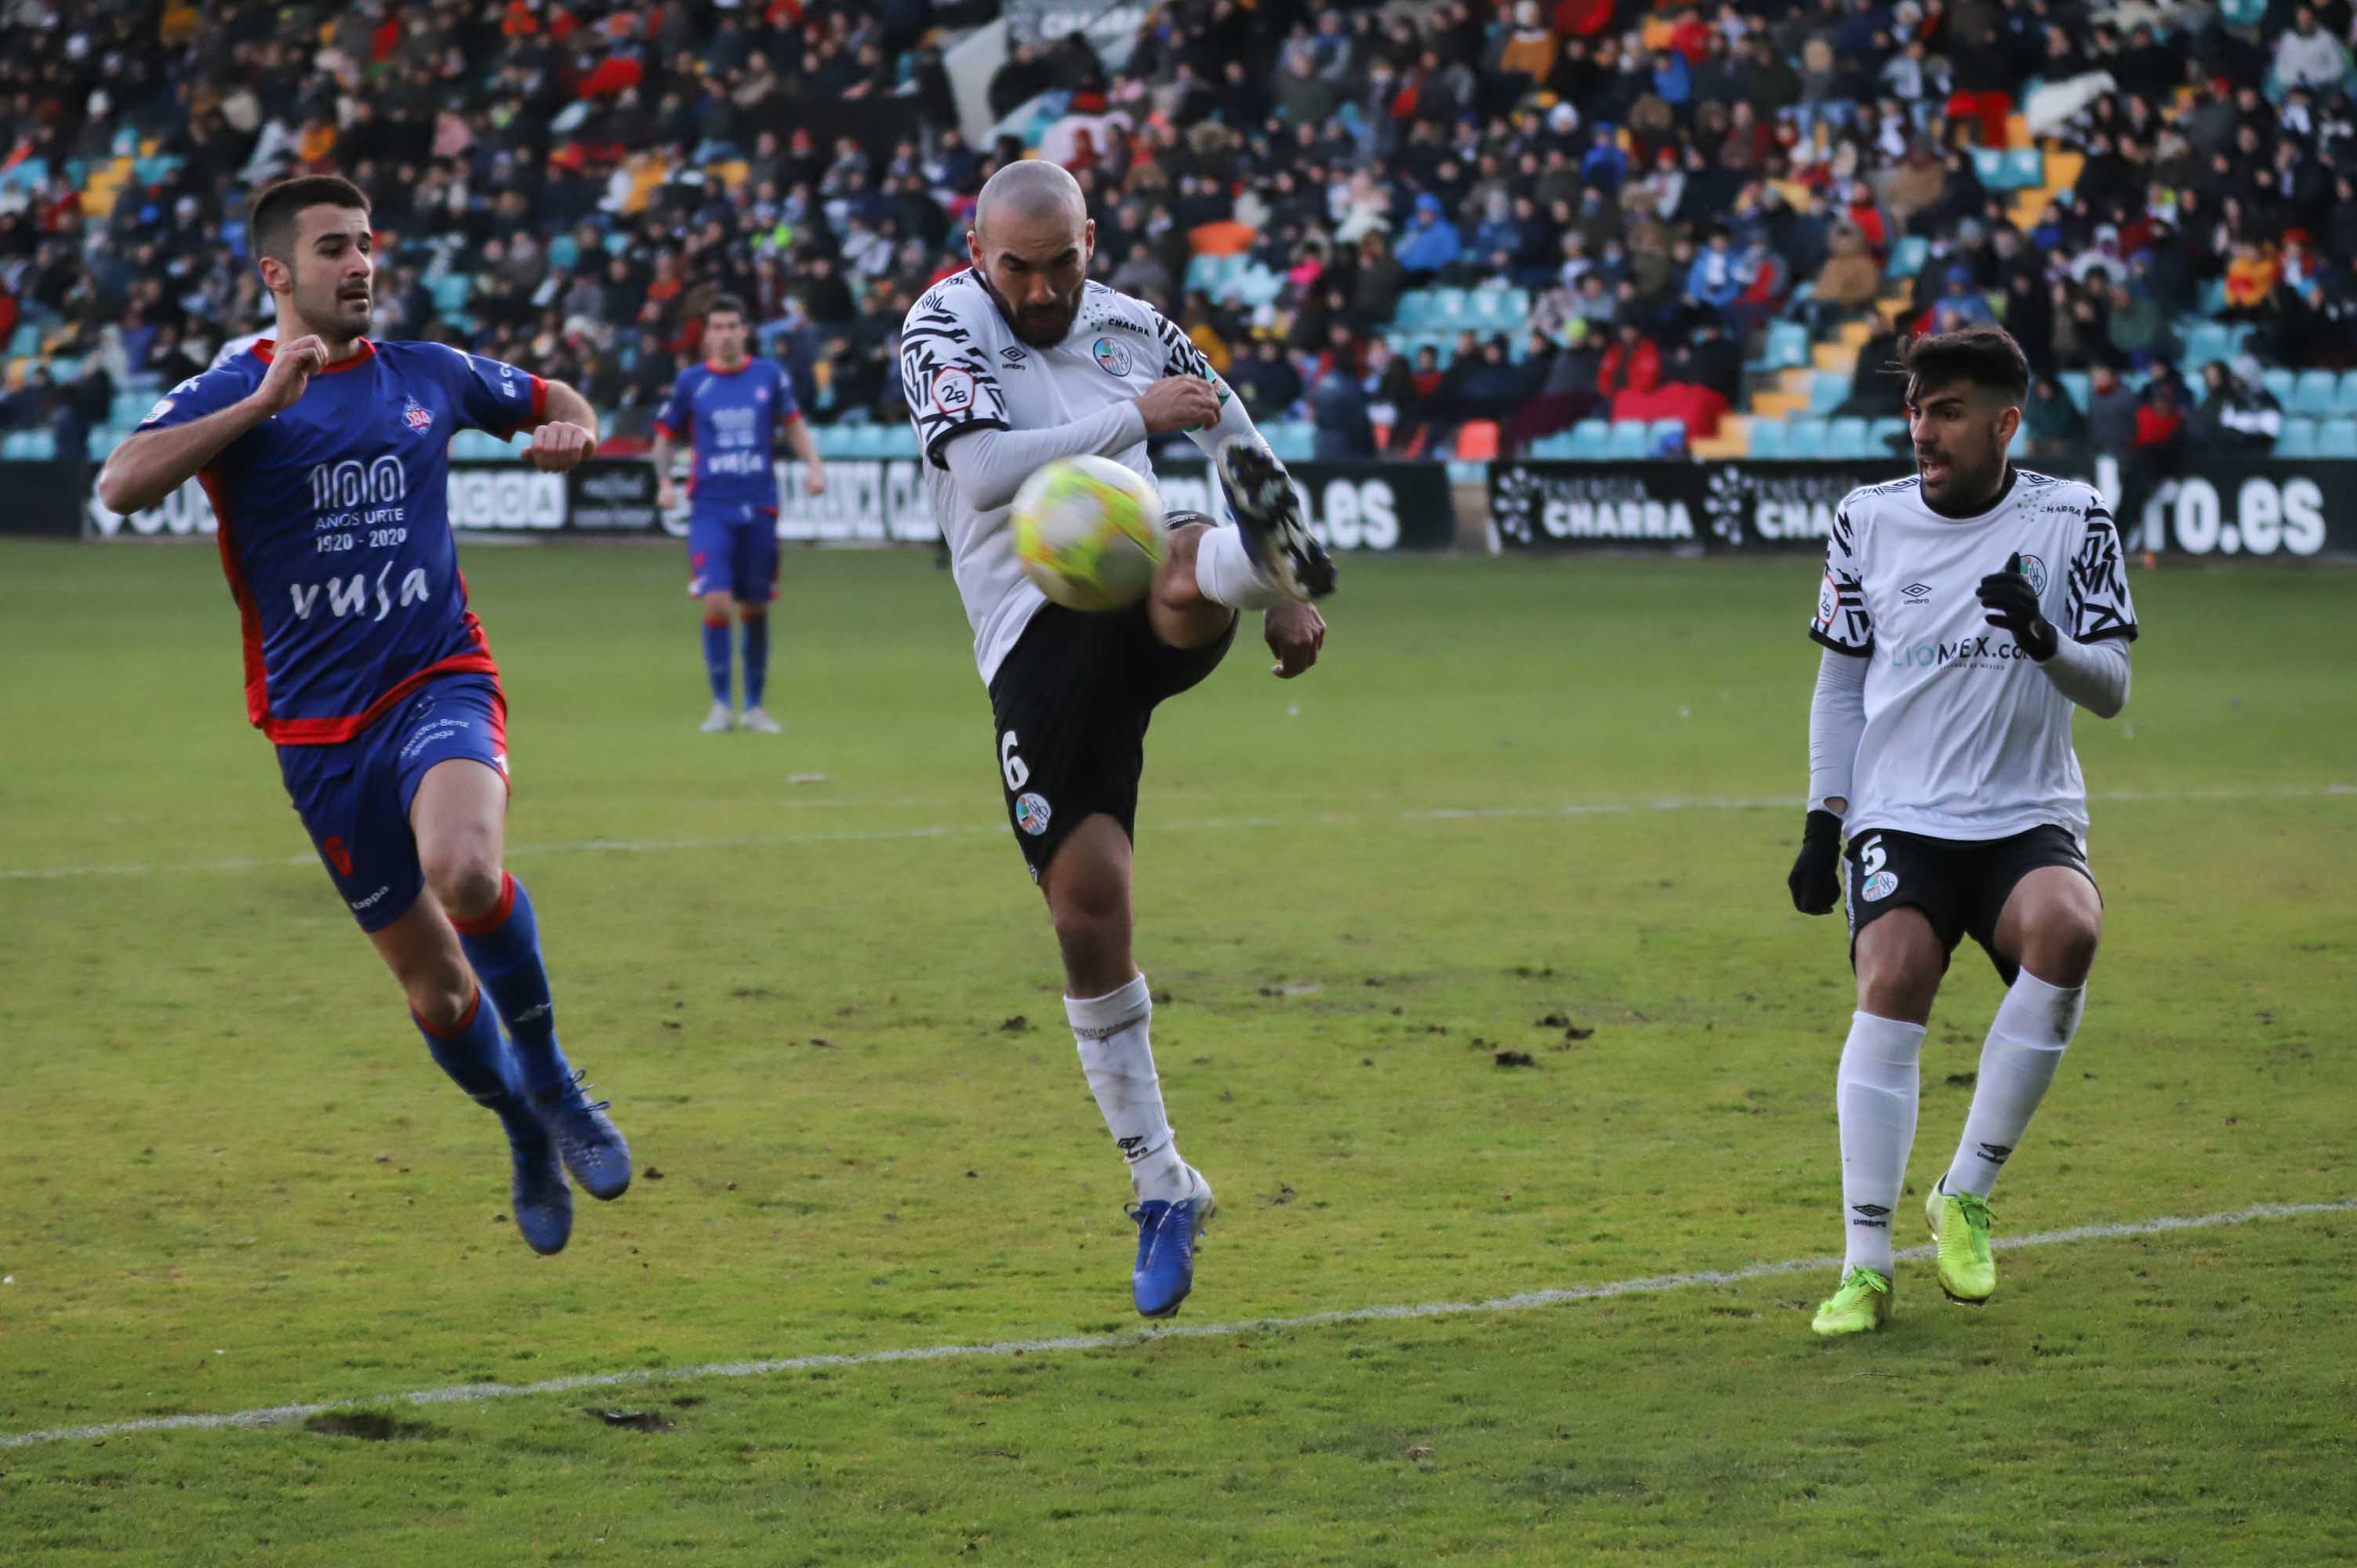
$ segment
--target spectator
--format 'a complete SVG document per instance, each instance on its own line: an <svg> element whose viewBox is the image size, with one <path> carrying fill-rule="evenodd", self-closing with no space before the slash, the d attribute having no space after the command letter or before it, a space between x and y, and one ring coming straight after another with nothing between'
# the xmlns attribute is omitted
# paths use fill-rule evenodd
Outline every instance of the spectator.
<svg viewBox="0 0 2357 1568"><path fill-rule="evenodd" d="M1456 266L1462 252L1458 229L1444 217L1439 198L1426 191L1416 198L1413 218L1403 237L1396 258L1406 280L1414 286L1430 283Z"/></svg>
<svg viewBox="0 0 2357 1568"><path fill-rule="evenodd" d="M1873 306L1881 291L1881 269L1867 252L1863 233L1855 224L1845 222L1835 226L1829 241L1830 254L1816 276L1811 305L1816 332L1824 333L1835 323Z"/></svg>
<svg viewBox="0 0 2357 1568"><path fill-rule="evenodd" d="M1660 349L1635 323L1624 321L1618 329L1617 341L1607 349L1600 361L1597 390L1607 400L1622 392L1650 392L1660 385L1663 369Z"/></svg>
<svg viewBox="0 0 2357 1568"><path fill-rule="evenodd" d="M1361 384L1359 369L1347 353L1329 354L1309 388L1315 456L1322 461L1371 459L1376 454L1367 394Z"/></svg>
<svg viewBox="0 0 2357 1568"><path fill-rule="evenodd" d="M2136 445L2138 416L2142 405L2136 394L2121 382L2112 363L2098 362L2092 372L2086 417L2088 444L2095 452L2125 456Z"/></svg>
<svg viewBox="0 0 2357 1568"><path fill-rule="evenodd" d="M2024 431L2029 456L2043 459L2077 456L2088 432L2088 420L2051 372L2037 375L2024 414Z"/></svg>
<svg viewBox="0 0 2357 1568"><path fill-rule="evenodd" d="M2130 368L2140 371L2149 368L2158 360L2174 359L2179 348L2159 309L2148 295L2133 294L2125 284L2115 284L2110 291L2110 340L2115 351L2126 356Z"/></svg>
<svg viewBox="0 0 2357 1568"><path fill-rule="evenodd" d="M2257 360L2245 357L2238 361L2231 374L2221 374L2225 385L2216 400L2222 405L2216 421L2221 449L2261 457L2271 453L2283 426L2283 411L2280 402L2266 389ZM2225 371L2214 361L2204 371Z"/></svg>
<svg viewBox="0 0 2357 1568"><path fill-rule="evenodd" d="M2319 27L2316 11L2304 5L2296 11L2293 27L2278 38L2274 58L2274 75L2285 88L2307 87L2319 90L2338 86L2349 70L2349 53L2340 42Z"/></svg>
<svg viewBox="0 0 2357 1568"><path fill-rule="evenodd" d="M1254 343L1252 356L1235 364L1228 380L1256 422L1290 418L1290 411L1302 396L1302 380L1286 357L1283 346L1274 338L1262 338Z"/></svg>

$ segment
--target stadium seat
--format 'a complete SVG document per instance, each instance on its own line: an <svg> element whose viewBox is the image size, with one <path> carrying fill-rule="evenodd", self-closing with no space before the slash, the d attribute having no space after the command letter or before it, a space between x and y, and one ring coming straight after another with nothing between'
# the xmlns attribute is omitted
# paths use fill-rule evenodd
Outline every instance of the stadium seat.
<svg viewBox="0 0 2357 1568"><path fill-rule="evenodd" d="M2318 456L2318 433L2315 421L2304 418L2290 418L2284 421L2273 454L2279 458L2311 458Z"/></svg>
<svg viewBox="0 0 2357 1568"><path fill-rule="evenodd" d="M2214 322L2203 322L2190 328L2185 336L2185 374L2189 381L2199 381L2202 367L2210 362L2226 360L2232 358L2233 341L2224 326Z"/></svg>
<svg viewBox="0 0 2357 1568"><path fill-rule="evenodd" d="M575 267L579 259L578 243L570 233L559 233L550 239L547 245L547 259L551 269L568 271Z"/></svg>
<svg viewBox="0 0 2357 1568"><path fill-rule="evenodd" d="M1806 412L1812 416L1830 416L1848 398L1850 379L1838 373L1819 371L1815 373L1811 385L1810 399Z"/></svg>
<svg viewBox="0 0 2357 1568"><path fill-rule="evenodd" d="M1650 455L1649 426L1645 422L1634 420L1621 421L1615 420L1610 426L1606 456L1609 459L1616 461L1636 461L1644 459Z"/></svg>
<svg viewBox="0 0 2357 1568"><path fill-rule="evenodd" d="M29 358L38 355L40 349L39 328L30 323L21 323L16 328L9 340L8 353L15 358Z"/></svg>
<svg viewBox="0 0 2357 1568"><path fill-rule="evenodd" d="M1921 235L1909 235L1901 238L1893 248L1889 267L1889 275L1893 278L1910 278L1920 272L1929 254L1929 239Z"/></svg>
<svg viewBox="0 0 2357 1568"><path fill-rule="evenodd" d="M2062 371L2059 377L2060 385L2083 413L2088 409L2092 389L2090 373L2083 371Z"/></svg>
<svg viewBox="0 0 2357 1568"><path fill-rule="evenodd" d="M2046 181L2043 153L2034 147L2013 149L2005 155L2007 189L2030 190L2043 187Z"/></svg>
<svg viewBox="0 0 2357 1568"><path fill-rule="evenodd" d="M1403 333L1413 333L1422 330L1434 317L1433 303L1428 290L1415 289L1403 292L1397 298L1391 325L1394 330Z"/></svg>
<svg viewBox="0 0 2357 1568"><path fill-rule="evenodd" d="M920 449L915 427L905 423L896 423L883 427L886 434L882 446L883 455L894 458L912 459L921 456Z"/></svg>
<svg viewBox="0 0 2357 1568"><path fill-rule="evenodd" d="M1863 418L1844 417L1832 420L1827 426L1827 450L1830 456L1841 459L1857 459L1872 456L1867 422Z"/></svg>
<svg viewBox="0 0 2357 1568"><path fill-rule="evenodd" d="M1569 434L1573 450L1568 455L1577 459L1593 461L1604 459L1609 450L1611 430L1610 422L1593 418L1577 421Z"/></svg>
<svg viewBox="0 0 2357 1568"><path fill-rule="evenodd" d="M1759 418L1752 421L1749 431L1749 455L1755 459L1776 460L1790 457L1790 425L1782 419Z"/></svg>
<svg viewBox="0 0 2357 1568"><path fill-rule="evenodd" d="M1806 367L1811 361L1810 339L1807 328L1799 322L1777 321L1770 325L1768 342L1768 357L1770 369Z"/></svg>
<svg viewBox="0 0 2357 1568"><path fill-rule="evenodd" d="M1647 446L1649 454L1656 456L1684 455L1688 444L1688 433L1685 422L1676 417L1652 420L1647 427Z"/></svg>
<svg viewBox="0 0 2357 1568"><path fill-rule="evenodd" d="M2287 413L2319 419L2330 416L2334 412L2338 378L2332 371L2312 370L2299 373L2296 381L2292 398L2286 404Z"/></svg>
<svg viewBox="0 0 2357 1568"><path fill-rule="evenodd" d="M2333 411L2338 416L2357 417L2357 369L2342 372L2338 383Z"/></svg>
<svg viewBox="0 0 2357 1568"><path fill-rule="evenodd" d="M2274 396L2287 411L2290 413L2297 379L2291 371L2280 369L2267 369L2263 375L2264 389Z"/></svg>
<svg viewBox="0 0 2357 1568"><path fill-rule="evenodd" d="M1532 458L1545 460L1573 460L1580 456L1569 433L1564 432L1542 437L1531 443L1527 455Z"/></svg>
<svg viewBox="0 0 2357 1568"><path fill-rule="evenodd" d="M1461 288L1448 287L1433 291L1434 306L1433 320L1454 329L1471 325L1468 291Z"/></svg>
<svg viewBox="0 0 2357 1568"><path fill-rule="evenodd" d="M9 433L0 443L0 455L19 460L35 461L51 461L57 456L54 433L48 430L27 430Z"/></svg>
<svg viewBox="0 0 2357 1568"><path fill-rule="evenodd" d="M1822 459L1830 456L1830 434L1826 422L1815 419L1802 419L1789 423L1789 456L1796 459Z"/></svg>
<svg viewBox="0 0 2357 1568"><path fill-rule="evenodd" d="M1890 417L1874 421L1868 430L1869 456L1878 459L1895 456L1908 435L1909 423L1903 418Z"/></svg>
<svg viewBox="0 0 2357 1568"><path fill-rule="evenodd" d="M2318 429L2316 454L2319 458L2341 459L2357 459L2357 420L2336 418L2325 421Z"/></svg>
<svg viewBox="0 0 2357 1568"><path fill-rule="evenodd" d="M1498 457L1500 447L1500 429L1494 422L1487 420L1469 420L1459 427L1452 456L1461 461L1489 461Z"/></svg>

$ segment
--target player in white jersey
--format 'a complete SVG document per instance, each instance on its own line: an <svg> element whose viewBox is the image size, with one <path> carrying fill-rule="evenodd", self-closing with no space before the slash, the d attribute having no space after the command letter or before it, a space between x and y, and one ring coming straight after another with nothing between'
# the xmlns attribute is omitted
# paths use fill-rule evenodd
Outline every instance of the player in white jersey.
<svg viewBox="0 0 2357 1568"><path fill-rule="evenodd" d="M1211 1187L1178 1155L1148 1041L1150 992L1132 956L1132 840L1145 736L1154 705L1206 678L1232 642L1239 609L1265 609L1264 632L1283 678L1307 671L1322 647L1325 623L1308 600L1331 590L1332 564L1303 524L1289 481L1195 346L1147 304L1086 280L1094 235L1078 184L1055 164L1025 159L996 172L977 199L968 269L932 286L908 314L899 349L905 392L925 454L929 499L949 546L994 714L995 759L1017 843L1049 907L1066 972L1067 1010L1086 1078L1131 1173L1140 1236L1132 1283L1136 1309L1151 1318L1175 1314L1192 1284L1194 1244L1213 1208ZM1194 513L1174 513L1168 553L1146 600L1125 611L1083 615L1050 604L1022 573L1008 534L1008 506L1024 479L1048 460L1083 454L1111 457L1152 481L1148 435L1183 431L1217 458L1238 526L1222 528Z"/></svg>
<svg viewBox="0 0 2357 1568"><path fill-rule="evenodd" d="M1847 1250L1843 1278L1813 1323L1820 1336L1871 1331L1888 1322L1892 1297L1892 1220L1917 1121L1919 1058L1929 1014L1953 951L1967 933L1989 954L2008 987L1986 1041L1960 1145L1926 1200L1942 1286L1951 1299L1979 1305L1995 1291L1987 1194L2038 1106L2079 1023L2104 910L2084 852L2086 798L2070 733L2074 704L2109 719L2126 703L2135 620L2112 513L2093 488L2015 468L2006 452L2019 425L2029 371L2018 344L1999 328L1980 327L1917 340L1903 356L1917 477L1852 492L1836 514L1811 635L1824 649L1811 714L1809 809L1802 850L1788 880L1796 908L1818 916L1833 908L1846 832L1847 901L1857 1001L1836 1079Z"/></svg>
<svg viewBox="0 0 2357 1568"><path fill-rule="evenodd" d="M213 370L221 369L253 348L256 343L272 338L275 327L271 329L254 332L232 338L225 342L214 356L210 368Z"/></svg>

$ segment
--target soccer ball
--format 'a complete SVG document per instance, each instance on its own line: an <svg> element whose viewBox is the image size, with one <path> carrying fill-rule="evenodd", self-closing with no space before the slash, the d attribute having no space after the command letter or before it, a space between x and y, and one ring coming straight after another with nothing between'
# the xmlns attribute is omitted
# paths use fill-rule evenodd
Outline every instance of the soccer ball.
<svg viewBox="0 0 2357 1568"><path fill-rule="evenodd" d="M1054 603L1077 611L1105 611L1128 607L1144 597L1167 551L1168 531L1163 506L1153 487L1142 477L1109 458L1085 456L1049 461L1026 480L1012 503L1011 522L1016 553L1028 577Z"/></svg>

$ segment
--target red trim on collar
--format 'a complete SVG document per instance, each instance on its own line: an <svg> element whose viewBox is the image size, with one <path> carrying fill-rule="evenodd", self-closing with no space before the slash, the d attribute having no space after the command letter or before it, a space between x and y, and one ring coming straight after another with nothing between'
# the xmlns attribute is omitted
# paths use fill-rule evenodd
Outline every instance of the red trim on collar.
<svg viewBox="0 0 2357 1568"><path fill-rule="evenodd" d="M373 358L377 352L376 346L365 337L357 339L354 350L345 358L322 365L317 373L332 373L354 368ZM251 351L266 365L272 361L275 346L274 339L262 339L253 344Z"/></svg>

